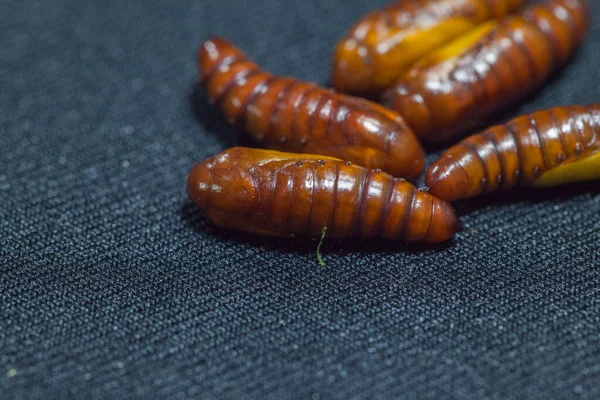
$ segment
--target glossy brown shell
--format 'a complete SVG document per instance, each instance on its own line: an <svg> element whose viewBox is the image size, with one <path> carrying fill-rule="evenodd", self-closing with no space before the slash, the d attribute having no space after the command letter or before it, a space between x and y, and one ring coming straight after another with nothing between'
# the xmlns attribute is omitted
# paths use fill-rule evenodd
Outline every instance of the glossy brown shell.
<svg viewBox="0 0 600 400"><path fill-rule="evenodd" d="M384 104L402 114L417 136L427 142L444 142L463 134L492 115L515 103L547 80L551 73L566 62L576 47L582 40L588 24L588 9L586 0L550 0L543 4L531 7L518 16L508 17L499 22L475 44L457 56L432 65L416 65L392 88L383 97Z"/></svg>
<svg viewBox="0 0 600 400"><path fill-rule="evenodd" d="M223 38L211 38L203 43L198 52L198 62L203 82L211 99L231 123L250 134L252 138L264 147L285 151L328 155L348 160L368 168L380 168L395 176L413 179L421 173L424 167L424 151L415 136L400 115L377 104L362 99L341 95L313 84L286 77L277 77L263 71L237 48Z"/></svg>
<svg viewBox="0 0 600 400"><path fill-rule="evenodd" d="M433 243L447 241L459 230L459 222L451 206L405 181L378 170L370 170L338 159L308 154L283 153L277 151L236 147L225 151L194 166L189 175L187 187L190 196L198 207L203 210L214 223L221 228L271 236L320 236L323 228L327 226L327 236L335 238L361 237Z"/></svg>
<svg viewBox="0 0 600 400"><path fill-rule="evenodd" d="M600 151L600 104L586 106L557 107L518 117L503 125L495 126L468 138L447 150L427 171L425 181L430 193L447 201L469 198L477 195L518 186L530 186L545 172Z"/></svg>
<svg viewBox="0 0 600 400"><path fill-rule="evenodd" d="M525 0L401 0L381 9L369 13L356 22L346 35L337 45L334 53L332 71L332 84L338 91L370 98L377 98L385 89L389 88L402 73L423 55L449 42L472 27L492 18L500 18L520 7ZM431 30L437 30L434 35Z"/></svg>

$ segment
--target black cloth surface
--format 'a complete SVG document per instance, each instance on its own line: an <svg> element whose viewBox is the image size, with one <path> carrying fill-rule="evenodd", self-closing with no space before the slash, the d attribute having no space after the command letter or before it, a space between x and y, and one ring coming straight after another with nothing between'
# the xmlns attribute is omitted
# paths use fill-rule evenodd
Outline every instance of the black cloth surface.
<svg viewBox="0 0 600 400"><path fill-rule="evenodd" d="M228 147L247 142L206 104L206 97L196 87L195 49L211 33L229 37L267 70L323 84L328 83L331 49L353 22L366 11L384 5L384 0L141 1L5 0L0 13L0 397L4 399L131 398L262 398L545 399L600 398L600 191L598 182L547 190L520 190L457 204L465 228L450 244L434 247L325 240L322 251L327 267L316 264L316 242L265 239L217 230L191 204L184 187L191 165ZM541 90L502 118L557 105L586 104L600 100L599 79L600 2L593 0L593 25L585 43L572 61Z"/></svg>

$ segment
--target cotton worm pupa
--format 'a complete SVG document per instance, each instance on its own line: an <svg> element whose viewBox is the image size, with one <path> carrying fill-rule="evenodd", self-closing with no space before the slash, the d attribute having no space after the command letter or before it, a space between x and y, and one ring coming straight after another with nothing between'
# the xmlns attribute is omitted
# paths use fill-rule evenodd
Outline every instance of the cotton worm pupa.
<svg viewBox="0 0 600 400"><path fill-rule="evenodd" d="M585 0L549 0L542 5L532 6L519 15L506 17L500 21L490 21L469 32L417 62L383 97L384 104L402 114L417 136L427 142L444 142L463 134L487 118L513 104L538 87L558 68L564 64L582 40L588 24L588 8Z"/></svg>
<svg viewBox="0 0 600 400"><path fill-rule="evenodd" d="M450 239L459 229L460 224L451 205L417 188L403 179L394 177L379 170L371 170L331 157L309 154L287 153L271 150L234 147L193 166L187 184L188 193L198 207L220 228L270 236L300 236L321 237L323 228L327 228L327 236L334 238L360 237L419 242L438 243Z"/></svg>
<svg viewBox="0 0 600 400"><path fill-rule="evenodd" d="M600 104L585 106L558 107L536 112L515 118L504 125L495 126L468 138L447 150L427 171L425 181L429 188L430 193L447 201L469 198L480 194L521 186L540 187L555 186L571 182L586 181L600 178Z"/></svg>
<svg viewBox="0 0 600 400"><path fill-rule="evenodd" d="M339 94L311 83L303 82L287 77L277 77L263 71L240 50L224 39L215 37L203 42L198 52L198 63L202 79L210 98L232 124L247 132L253 139L264 147L284 151L326 155L341 158L368 168L380 168L395 176L413 179L421 173L424 167L424 151L415 136L400 115L377 104L361 99Z"/></svg>
<svg viewBox="0 0 600 400"><path fill-rule="evenodd" d="M332 82L336 90L369 98L375 98L388 88L410 67L423 56L467 32L486 20L502 17L520 7L525 0L404 0L397 1L386 7L367 14L356 23L338 44L334 52L332 74Z"/></svg>

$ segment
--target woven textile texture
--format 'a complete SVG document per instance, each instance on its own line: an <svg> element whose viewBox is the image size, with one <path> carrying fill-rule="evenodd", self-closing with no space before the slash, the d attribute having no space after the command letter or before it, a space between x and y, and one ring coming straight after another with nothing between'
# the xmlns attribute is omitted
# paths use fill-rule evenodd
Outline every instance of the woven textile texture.
<svg viewBox="0 0 600 400"><path fill-rule="evenodd" d="M216 230L191 204L184 187L191 165L230 146L248 143L207 105L204 93L196 88L195 50L210 33L227 36L270 72L327 84L333 46L360 15L384 4L384 0L311 0L299 1L169 0L91 1L3 0L0 15L0 386L1 399L234 399L352 399L600 399L600 186L597 182L539 191L521 190L457 204L465 228L452 243L437 248L360 242L339 243L326 239L321 249L326 267L316 264L316 242L265 239ZM558 105L585 104L600 100L600 1L592 0L593 23L585 43L569 65L536 94L501 118Z"/></svg>

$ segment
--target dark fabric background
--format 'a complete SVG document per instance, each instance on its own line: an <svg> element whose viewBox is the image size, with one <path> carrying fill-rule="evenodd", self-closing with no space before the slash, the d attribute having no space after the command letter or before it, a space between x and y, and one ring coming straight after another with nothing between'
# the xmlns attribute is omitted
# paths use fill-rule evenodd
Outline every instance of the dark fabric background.
<svg viewBox="0 0 600 400"><path fill-rule="evenodd" d="M356 242L340 244L326 239L322 252L328 267L318 267L315 256L316 244L256 238L217 230L192 206L185 192L186 175L193 164L243 140L206 106L202 92L195 93L195 49L211 33L226 35L270 71L327 84L331 48L357 17L385 0L142 1L4 0L0 12L0 376L0 399L132 398L261 398L545 399L600 398L600 185L592 183L542 191L517 191L457 205L465 228L451 244L436 248ZM512 115L556 105L584 104L599 100L600 27L595 23L585 44L572 63L536 96L508 113ZM599 21L600 2L593 0L594 22Z"/></svg>

